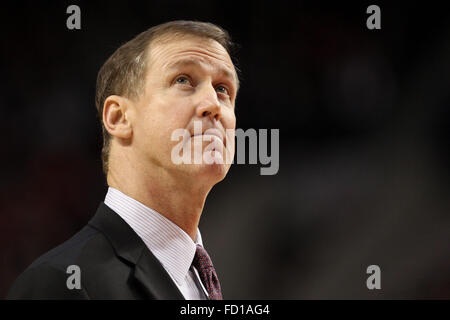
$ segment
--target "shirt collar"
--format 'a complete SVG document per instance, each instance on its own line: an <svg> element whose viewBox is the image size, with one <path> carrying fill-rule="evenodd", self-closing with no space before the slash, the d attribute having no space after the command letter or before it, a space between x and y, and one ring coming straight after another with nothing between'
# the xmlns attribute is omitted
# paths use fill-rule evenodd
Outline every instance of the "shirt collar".
<svg viewBox="0 0 450 320"><path fill-rule="evenodd" d="M203 245L200 230L197 228L197 235L194 243L187 233L178 226L161 214L114 188L109 187L104 203L124 219L143 241L149 249L161 263L172 278L176 281L178 285L182 284L191 266L196 250L196 244Z"/></svg>

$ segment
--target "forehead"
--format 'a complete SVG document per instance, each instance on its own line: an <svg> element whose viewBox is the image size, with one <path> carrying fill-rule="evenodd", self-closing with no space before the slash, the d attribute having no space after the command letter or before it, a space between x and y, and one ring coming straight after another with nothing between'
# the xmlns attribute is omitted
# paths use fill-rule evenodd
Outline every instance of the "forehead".
<svg viewBox="0 0 450 320"><path fill-rule="evenodd" d="M166 71L179 67L188 66L206 66L211 67L223 74L232 77L238 83L236 71L229 55L225 48L219 43L213 39L209 39L192 36L173 36L169 38L157 39L150 45L148 58L149 60L149 67Z"/></svg>

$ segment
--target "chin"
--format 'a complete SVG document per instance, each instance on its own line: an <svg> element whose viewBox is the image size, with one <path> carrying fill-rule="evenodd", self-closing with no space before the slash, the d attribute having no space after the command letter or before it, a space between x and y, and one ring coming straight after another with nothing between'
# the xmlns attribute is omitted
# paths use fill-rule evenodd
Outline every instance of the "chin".
<svg viewBox="0 0 450 320"><path fill-rule="evenodd" d="M224 179L228 172L230 166L225 164L218 164L214 163L212 164L203 164L199 165L196 169L198 175L200 175L204 178L209 180L210 179L214 184Z"/></svg>
<svg viewBox="0 0 450 320"><path fill-rule="evenodd" d="M219 164L215 163L211 164L207 164L203 163L204 164L197 164L187 165L186 169L189 173L188 174L192 179L196 183L201 183L202 185L206 185L210 184L212 186L221 181L225 178L230 168L230 164Z"/></svg>
<svg viewBox="0 0 450 320"><path fill-rule="evenodd" d="M197 184L214 186L217 183L223 180L226 176L231 166L231 163L222 163L223 155L219 155L214 153L213 158L208 158L208 162L204 159L202 153L202 162L197 164L194 163L194 155L192 158L190 164L182 164L181 166L177 166L177 171L183 175L186 178Z"/></svg>

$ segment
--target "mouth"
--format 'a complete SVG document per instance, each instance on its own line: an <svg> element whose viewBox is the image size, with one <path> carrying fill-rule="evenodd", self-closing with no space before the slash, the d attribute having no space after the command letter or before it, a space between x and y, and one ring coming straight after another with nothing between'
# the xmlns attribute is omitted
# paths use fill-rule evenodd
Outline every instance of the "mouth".
<svg viewBox="0 0 450 320"><path fill-rule="evenodd" d="M226 140L225 142L225 136L221 134L220 130L218 129L210 129L206 130L200 134L195 134L190 137L201 136L209 136L214 137L220 140L225 147Z"/></svg>

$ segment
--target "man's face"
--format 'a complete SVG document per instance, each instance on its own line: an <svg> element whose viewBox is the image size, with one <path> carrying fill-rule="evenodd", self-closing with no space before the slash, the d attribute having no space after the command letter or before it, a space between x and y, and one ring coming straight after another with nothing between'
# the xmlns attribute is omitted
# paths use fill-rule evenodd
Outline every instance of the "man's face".
<svg viewBox="0 0 450 320"><path fill-rule="evenodd" d="M158 167L171 174L201 182L214 184L223 179L228 171L234 155L234 132L236 121L234 109L237 90L237 78L234 66L226 50L217 41L191 36L161 42L155 41L149 50L144 92L137 101L133 113L133 148L142 170L153 170ZM180 140L172 141L172 135L176 129L185 129L189 134L183 144L191 144L191 164L175 164L171 157L173 148L180 144ZM221 144L223 150L217 149L212 154L224 160L222 164L218 163L208 164L202 159L201 164L194 164L194 155L199 149L194 150L194 141L208 140L200 143L200 154L213 142ZM215 136L208 136L204 134L207 129L218 132L223 137L223 141ZM194 126L201 127L201 135L194 136ZM232 135L226 135L226 129L231 130Z"/></svg>

